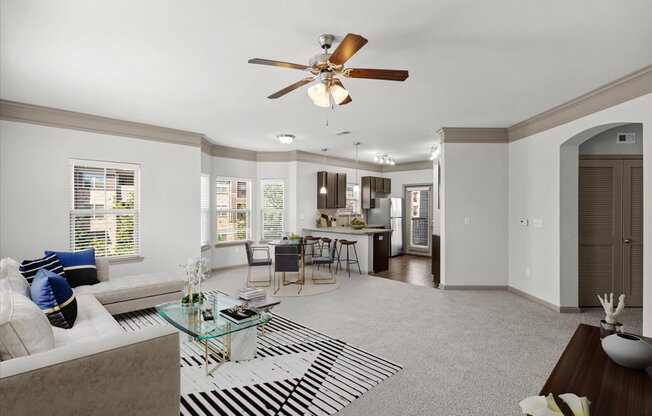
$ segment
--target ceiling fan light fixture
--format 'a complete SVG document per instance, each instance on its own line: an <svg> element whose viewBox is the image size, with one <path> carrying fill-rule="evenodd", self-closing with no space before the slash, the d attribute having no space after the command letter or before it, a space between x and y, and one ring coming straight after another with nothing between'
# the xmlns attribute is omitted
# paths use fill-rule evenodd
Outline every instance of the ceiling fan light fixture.
<svg viewBox="0 0 652 416"><path fill-rule="evenodd" d="M278 134L277 137L280 143L285 144L291 144L296 136L289 134Z"/></svg>
<svg viewBox="0 0 652 416"><path fill-rule="evenodd" d="M308 88L308 94L310 98L314 101L318 99L318 98L328 94L327 88L325 84L321 82L318 83Z"/></svg>
<svg viewBox="0 0 652 416"><path fill-rule="evenodd" d="M341 104L349 95L349 91L337 84L334 84L330 86L330 93L331 93L336 104Z"/></svg>
<svg viewBox="0 0 652 416"><path fill-rule="evenodd" d="M329 96L330 95L326 94L325 95L317 96L317 98L312 100L315 105L316 105L320 107L326 108L330 106L330 101Z"/></svg>

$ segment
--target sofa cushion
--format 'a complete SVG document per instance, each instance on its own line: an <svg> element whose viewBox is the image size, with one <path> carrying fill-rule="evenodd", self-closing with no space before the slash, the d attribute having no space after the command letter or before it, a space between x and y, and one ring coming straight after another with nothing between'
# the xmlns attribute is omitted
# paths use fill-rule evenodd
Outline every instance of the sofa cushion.
<svg viewBox="0 0 652 416"><path fill-rule="evenodd" d="M31 286L31 297L33 301L45 314L53 326L63 328L72 328L77 317L78 308L76 299L72 289L66 279L48 270L42 269L37 272Z"/></svg>
<svg viewBox="0 0 652 416"><path fill-rule="evenodd" d="M79 295L86 294L92 294L103 304L108 304L181 291L184 287L185 281L176 277L172 277L164 273L149 273L124 277L112 278L111 280L93 285L80 286L75 288L75 293Z"/></svg>
<svg viewBox="0 0 652 416"><path fill-rule="evenodd" d="M45 252L46 255L56 254L63 266L66 278L72 287L84 285L90 285L98 283L97 273L95 261L95 248L72 252L55 252L47 250Z"/></svg>
<svg viewBox="0 0 652 416"><path fill-rule="evenodd" d="M101 282L110 280L109 275L109 262L107 257L97 257L95 258L97 274L97 279Z"/></svg>
<svg viewBox="0 0 652 416"><path fill-rule="evenodd" d="M19 271L20 264L16 260L7 257L0 260L0 290L11 290L24 296L31 298L29 284L23 275Z"/></svg>
<svg viewBox="0 0 652 416"><path fill-rule="evenodd" d="M121 334L125 332L118 323L94 296L90 295L77 295L78 311L78 315L74 327L67 329L53 327L54 339L54 344L55 348L81 341L95 339L100 336L107 336Z"/></svg>
<svg viewBox="0 0 652 416"><path fill-rule="evenodd" d="M53 330L48 320L38 307L29 298L9 290L1 290L0 295L0 360L7 360L50 350L54 347L54 339Z"/></svg>
<svg viewBox="0 0 652 416"><path fill-rule="evenodd" d="M61 276L65 276L64 269L57 255L53 253L48 253L43 258L32 260L24 260L21 264L19 268L20 273L23 275L30 284L38 270L43 268L51 271Z"/></svg>

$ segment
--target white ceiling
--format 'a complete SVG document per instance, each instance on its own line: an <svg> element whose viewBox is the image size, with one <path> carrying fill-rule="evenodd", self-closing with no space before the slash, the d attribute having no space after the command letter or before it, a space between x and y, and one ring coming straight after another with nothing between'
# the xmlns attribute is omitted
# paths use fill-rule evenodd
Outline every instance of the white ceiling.
<svg viewBox="0 0 652 416"><path fill-rule="evenodd" d="M326 145L336 156L354 157L353 141L361 141L361 159L370 161L380 151L395 156L398 163L425 159L440 127L506 127L652 63L652 0L629 0L625 3L612 0L513 0L491 1L429 0L411 1L379 0L322 2L291 0L190 1L2 0L0 14L0 96L6 99L205 133L215 143L253 150L276 151L298 149L317 153ZM314 106L303 87L277 100L268 100L266 96L306 76L300 71L247 64L248 58L257 57L307 64L308 57L320 52L316 39L321 32L343 36L350 31L365 36L370 42L347 63L348 67L407 69L411 75L405 83L357 79L343 79L354 101L333 111ZM274 135L285 132L297 135L294 145L280 145ZM344 129L354 132L346 137L332 135Z"/></svg>

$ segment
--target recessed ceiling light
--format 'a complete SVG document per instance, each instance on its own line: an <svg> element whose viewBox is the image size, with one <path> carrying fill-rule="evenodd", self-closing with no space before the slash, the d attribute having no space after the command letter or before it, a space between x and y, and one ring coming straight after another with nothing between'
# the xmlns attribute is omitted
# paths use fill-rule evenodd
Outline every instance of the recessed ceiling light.
<svg viewBox="0 0 652 416"><path fill-rule="evenodd" d="M338 136L347 135L353 133L350 131L342 131L340 132L334 133L334 135Z"/></svg>
<svg viewBox="0 0 652 416"><path fill-rule="evenodd" d="M277 137L279 141L283 144L291 144L296 136L289 134L278 134Z"/></svg>

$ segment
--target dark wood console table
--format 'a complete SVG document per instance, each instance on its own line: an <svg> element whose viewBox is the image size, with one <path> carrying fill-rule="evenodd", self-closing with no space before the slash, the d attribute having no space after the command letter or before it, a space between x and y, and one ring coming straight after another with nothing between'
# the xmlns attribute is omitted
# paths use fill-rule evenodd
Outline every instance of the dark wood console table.
<svg viewBox="0 0 652 416"><path fill-rule="evenodd" d="M563 411L568 415L572 414L566 405L558 398L558 394L573 393L581 397L586 396L591 403L590 408L590 416L648 416L652 415L652 376L642 370L636 371L615 364L604 352L601 346L599 327L584 324L580 324L570 341L540 393L545 396L552 392Z"/></svg>

